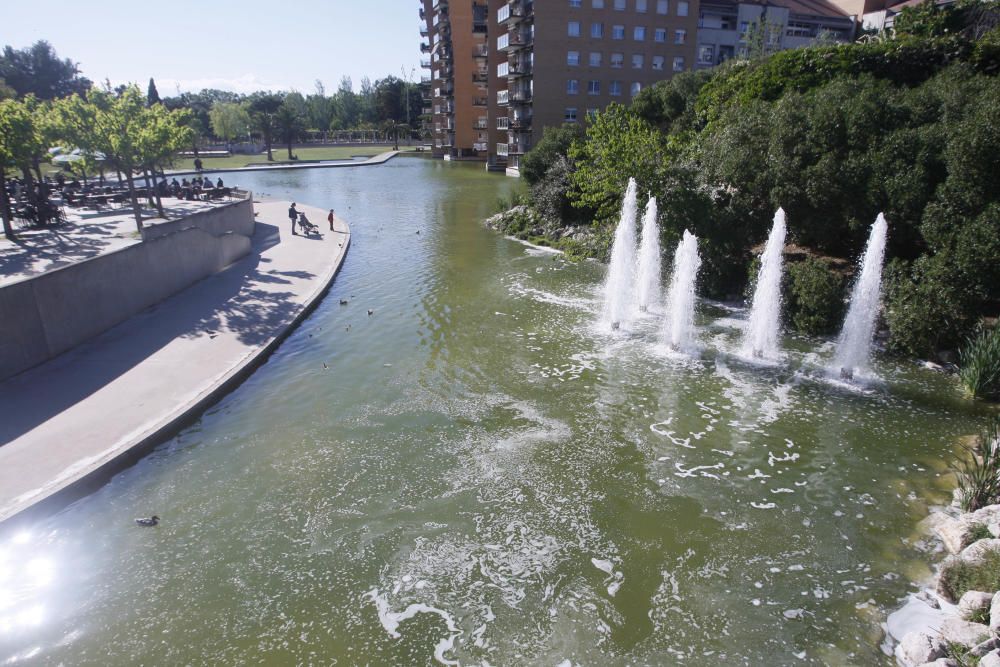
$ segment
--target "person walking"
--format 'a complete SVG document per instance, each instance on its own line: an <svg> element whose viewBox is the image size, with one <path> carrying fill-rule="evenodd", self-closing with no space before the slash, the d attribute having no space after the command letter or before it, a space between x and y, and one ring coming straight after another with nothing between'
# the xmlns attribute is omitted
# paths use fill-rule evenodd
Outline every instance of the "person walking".
<svg viewBox="0 0 1000 667"><path fill-rule="evenodd" d="M334 231L334 220L335 218L334 209L330 209L328 216L329 227L331 231Z"/></svg>
<svg viewBox="0 0 1000 667"><path fill-rule="evenodd" d="M298 218L298 213L296 209L296 204L294 201L288 209L288 216L291 222L292 231L292 235L296 235L295 225Z"/></svg>

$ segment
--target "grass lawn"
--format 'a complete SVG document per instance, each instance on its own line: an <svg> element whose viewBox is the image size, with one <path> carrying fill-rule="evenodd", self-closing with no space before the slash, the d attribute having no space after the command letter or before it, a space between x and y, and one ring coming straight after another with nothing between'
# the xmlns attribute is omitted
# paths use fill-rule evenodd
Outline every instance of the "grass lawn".
<svg viewBox="0 0 1000 667"><path fill-rule="evenodd" d="M393 149L391 144L380 145L316 147L300 148L293 148L293 153L300 159L297 161L334 160L349 159L353 156L373 156ZM259 164L273 164L287 162L288 153L286 147L274 145L271 150L275 162L268 163L266 153L256 155L238 154L227 157L214 157L202 158L203 169L230 169ZM185 170L193 169L193 156L176 160L174 169ZM406 150L406 146L401 146L401 150Z"/></svg>

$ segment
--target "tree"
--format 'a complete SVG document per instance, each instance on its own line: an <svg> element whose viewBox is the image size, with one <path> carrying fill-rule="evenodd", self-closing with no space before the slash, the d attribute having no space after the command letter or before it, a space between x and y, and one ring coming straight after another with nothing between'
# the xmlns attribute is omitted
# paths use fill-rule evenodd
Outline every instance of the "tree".
<svg viewBox="0 0 1000 667"><path fill-rule="evenodd" d="M325 96L325 90L321 81L316 80L316 93L308 97L306 101L308 112L309 128L321 131L323 135L323 140L326 141L328 131L334 118L334 106L333 99Z"/></svg>
<svg viewBox="0 0 1000 667"><path fill-rule="evenodd" d="M296 159L292 152L292 145L304 129L304 117L299 111L295 102L289 103L287 98L278 109L274 116L275 125L283 142L286 144L289 160Z"/></svg>
<svg viewBox="0 0 1000 667"><path fill-rule="evenodd" d="M190 141L188 120L184 112L170 112L162 105L146 108L145 97L136 86L130 85L119 95L96 89L92 90L86 99L77 95L62 101L57 106L60 128L68 142L85 151L103 153L106 161L125 175L138 232L142 232L142 216L134 184L134 175L136 171L156 164Z"/></svg>
<svg viewBox="0 0 1000 667"><path fill-rule="evenodd" d="M9 239L14 239L14 234L11 222L11 210L7 198L5 185L7 169L16 169L29 170L33 155L41 148L34 116L25 102L13 100L2 100L0 104L0 211L5 236Z"/></svg>
<svg viewBox="0 0 1000 667"><path fill-rule="evenodd" d="M266 93L256 93L249 99L249 110L252 123L256 130L260 133L266 147L268 161L273 161L272 144L274 133L276 129L275 115L282 104L282 98L276 94L268 92Z"/></svg>
<svg viewBox="0 0 1000 667"><path fill-rule="evenodd" d="M0 77L21 96L32 94L40 100L51 100L74 94L84 94L92 85L90 81L80 75L78 65L69 59L60 60L51 45L43 39L28 47L18 51L7 45L0 57Z"/></svg>
<svg viewBox="0 0 1000 667"><path fill-rule="evenodd" d="M157 89L153 77L150 77L147 89L147 106L152 106L161 103L161 100Z"/></svg>
<svg viewBox="0 0 1000 667"><path fill-rule="evenodd" d="M330 129L348 129L353 128L358 124L360 117L360 103L357 96L353 91L351 78L345 76L341 80L338 90L333 99L333 118L330 124Z"/></svg>
<svg viewBox="0 0 1000 667"><path fill-rule="evenodd" d="M246 133L250 125L250 117L244 105L232 102L217 102L212 108L209 115L213 133L218 137L224 140L228 146L233 139Z"/></svg>
<svg viewBox="0 0 1000 667"><path fill-rule="evenodd" d="M560 127L546 127L542 137L524 157L521 166L521 175L530 186L539 182L545 175L558 158L567 156L570 148L574 142L583 139L583 130L578 124L565 124Z"/></svg>

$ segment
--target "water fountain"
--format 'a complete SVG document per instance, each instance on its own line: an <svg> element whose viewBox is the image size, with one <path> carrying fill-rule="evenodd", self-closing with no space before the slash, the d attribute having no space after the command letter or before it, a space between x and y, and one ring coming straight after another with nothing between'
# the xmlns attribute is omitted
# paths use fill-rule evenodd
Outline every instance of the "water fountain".
<svg viewBox="0 0 1000 667"><path fill-rule="evenodd" d="M694 341L694 322L695 290L698 271L701 263L697 247L697 238L686 230L675 252L673 271L668 290L664 328L664 339L672 349L682 351L692 349Z"/></svg>
<svg viewBox="0 0 1000 667"><path fill-rule="evenodd" d="M636 211L637 201L635 180L630 177L622 207L620 219L615 235L607 277L604 287L604 304L601 321L604 327L614 330L627 323L631 316L635 271L636 245Z"/></svg>
<svg viewBox="0 0 1000 667"><path fill-rule="evenodd" d="M781 287L783 264L783 251L786 233L785 212L780 207L775 214L772 228L763 252L750 314L744 333L741 351L743 355L755 358L775 359L780 355L779 339L781 324Z"/></svg>
<svg viewBox="0 0 1000 667"><path fill-rule="evenodd" d="M849 380L866 371L870 352L870 347L878 313L881 282L881 273L887 238L887 222L881 212L872 227L865 251L859 265L861 270L852 290L849 309L838 342L832 370L843 379Z"/></svg>
<svg viewBox="0 0 1000 667"><path fill-rule="evenodd" d="M659 230L657 222L657 203L655 197L650 197L646 206L643 222L638 264L637 285L637 305L640 312L645 312L659 304L661 287L661 263L659 237Z"/></svg>

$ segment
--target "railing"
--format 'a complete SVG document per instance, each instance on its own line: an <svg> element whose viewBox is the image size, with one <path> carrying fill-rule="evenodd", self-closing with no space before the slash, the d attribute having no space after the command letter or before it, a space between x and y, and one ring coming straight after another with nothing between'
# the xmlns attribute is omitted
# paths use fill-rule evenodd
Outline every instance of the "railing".
<svg viewBox="0 0 1000 667"><path fill-rule="evenodd" d="M480 107L484 107L488 105L489 101L487 97L475 97L472 102L473 106Z"/></svg>
<svg viewBox="0 0 1000 667"><path fill-rule="evenodd" d="M473 57L479 58L488 57L489 53L489 49L487 44L478 44L474 46L473 53Z"/></svg>
<svg viewBox="0 0 1000 667"><path fill-rule="evenodd" d="M531 73L532 69L530 64L526 62L517 62L509 64L509 71L511 75L521 76L522 75L527 75Z"/></svg>
<svg viewBox="0 0 1000 667"><path fill-rule="evenodd" d="M497 156L506 156L509 154L508 149L508 144L504 143L499 143L496 145L497 151Z"/></svg>
<svg viewBox="0 0 1000 667"><path fill-rule="evenodd" d="M520 102L526 102L531 100L532 96L530 91L526 90L514 90L510 92L510 100Z"/></svg>
<svg viewBox="0 0 1000 667"><path fill-rule="evenodd" d="M420 34L423 38L424 37L428 36L429 32L427 27L425 25L420 27Z"/></svg>
<svg viewBox="0 0 1000 667"><path fill-rule="evenodd" d="M497 123L496 130L504 130L508 129L510 119L506 116L499 116L497 119Z"/></svg>
<svg viewBox="0 0 1000 667"><path fill-rule="evenodd" d="M479 152L484 152L488 150L488 144L485 142L475 142L473 145L473 150Z"/></svg>
<svg viewBox="0 0 1000 667"><path fill-rule="evenodd" d="M431 49L430 44L423 41L420 45L420 51L423 53L429 53Z"/></svg>
<svg viewBox="0 0 1000 667"><path fill-rule="evenodd" d="M516 116L510 120L509 127L516 130L523 129L529 129L531 126L531 116Z"/></svg>
<svg viewBox="0 0 1000 667"><path fill-rule="evenodd" d="M427 68L428 70L431 66L431 64L430 59L421 59L420 64L422 68Z"/></svg>
<svg viewBox="0 0 1000 667"><path fill-rule="evenodd" d="M502 62L497 65L497 77L504 77L508 76L509 70L509 64L506 62Z"/></svg>
<svg viewBox="0 0 1000 667"><path fill-rule="evenodd" d="M502 91L497 91L497 103L501 105L505 105L509 103L509 91L505 90L500 90Z"/></svg>
<svg viewBox="0 0 1000 667"><path fill-rule="evenodd" d="M473 125L474 129L488 129L488 119L485 117L481 117L477 119Z"/></svg>

